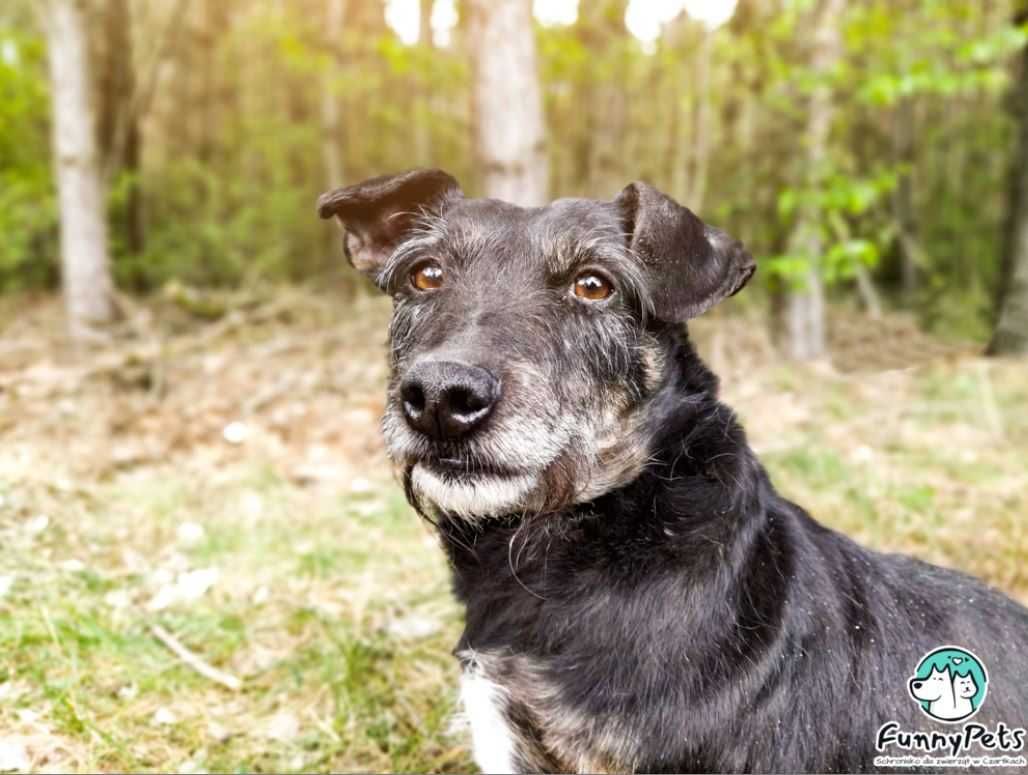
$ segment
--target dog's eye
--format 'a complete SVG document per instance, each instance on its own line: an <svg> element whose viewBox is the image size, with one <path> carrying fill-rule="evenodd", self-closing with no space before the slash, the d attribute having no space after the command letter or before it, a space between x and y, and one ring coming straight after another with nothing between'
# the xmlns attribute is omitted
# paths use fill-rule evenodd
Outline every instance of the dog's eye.
<svg viewBox="0 0 1028 775"><path fill-rule="evenodd" d="M418 264L412 269L410 277L411 283L415 288L421 291L425 291L437 289L443 285L443 271L441 266L434 260L427 260Z"/></svg>
<svg viewBox="0 0 1028 775"><path fill-rule="evenodd" d="M610 297L614 292L614 286L607 278L592 270L587 270L578 275L575 279L573 287L574 294L578 297L588 301L601 301Z"/></svg>

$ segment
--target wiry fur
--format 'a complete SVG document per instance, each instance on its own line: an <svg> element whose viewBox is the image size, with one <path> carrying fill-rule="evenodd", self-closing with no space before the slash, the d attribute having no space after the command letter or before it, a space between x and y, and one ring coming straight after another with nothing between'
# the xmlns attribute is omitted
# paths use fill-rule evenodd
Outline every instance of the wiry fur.
<svg viewBox="0 0 1028 775"><path fill-rule="evenodd" d="M888 720L921 730L939 729L906 694L907 679L921 655L942 644L958 644L982 658L991 678L988 697L974 721L1024 725L1028 709L1028 611L971 578L900 556L874 553L823 527L776 493L733 414L717 397L717 380L698 358L679 322L741 288L753 266L740 245L648 187L634 183L614 203L563 199L546 208L526 210L490 200L462 200L449 177L436 172L423 185L413 172L401 179L405 190L421 185L435 204L386 250L371 239L389 230L358 223L367 250L386 257L367 270L396 300L390 332L392 379L382 428L413 505L436 524L452 568L455 594L466 607L466 626L456 650L467 674L465 694L478 721L476 751L483 768L525 771L830 772L872 770L877 729ZM410 366L425 359L469 362L489 370L502 384L502 397L481 429L456 441L433 441L407 427L397 389ZM599 267L616 281L617 294L605 303L583 304L567 291L577 270ZM411 268L428 257L442 264L446 281L440 290L418 295L407 282ZM341 219L375 217L360 186L325 201L360 202L361 212L336 211ZM384 190L392 212L400 205L387 179L378 179L370 190ZM466 461L464 473L436 471L443 458Z"/></svg>
<svg viewBox="0 0 1028 775"><path fill-rule="evenodd" d="M494 201L460 203L470 219L424 215L375 277L377 282L394 296L396 303L390 333L393 374L383 428L390 454L409 471L413 494L430 495L423 508L439 507L468 519L507 511L528 512L551 511L570 503L589 500L635 477L649 455L638 412L639 399L661 377L661 352L652 334L639 326L651 307L642 271L614 217L586 219L573 229L549 211L526 211ZM407 427L398 396L403 376L414 360L472 360L497 373L504 385L504 398L485 431L446 448ZM619 279L620 298L600 313L568 297L567 289L577 268L601 266ZM463 458L472 467L502 461L504 480L494 476L450 480L452 492L446 492L446 478L427 470L418 461L442 456ZM444 262L453 291L428 297L410 294L406 279L412 267L428 257ZM553 205L559 211L585 210L582 200L564 200ZM523 249L509 261L496 261L514 245ZM546 257L546 263L518 259L521 255ZM603 393L594 389L598 381L609 385ZM496 227L482 230L484 218Z"/></svg>

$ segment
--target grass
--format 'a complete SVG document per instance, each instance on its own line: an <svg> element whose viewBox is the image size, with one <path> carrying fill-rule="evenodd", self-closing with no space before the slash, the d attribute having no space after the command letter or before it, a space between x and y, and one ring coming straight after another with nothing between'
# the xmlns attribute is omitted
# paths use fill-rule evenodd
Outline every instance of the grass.
<svg viewBox="0 0 1028 775"><path fill-rule="evenodd" d="M287 481L270 479L262 468L243 463L223 473L216 485L184 477L172 467L117 477L94 488L87 504L77 492L45 499L51 522L37 534L5 520L6 573L15 579L0 608L0 678L9 701L0 710L0 729L20 730L57 769L120 770L296 771L313 769L408 770L469 767L462 745L447 734L453 698L441 689L456 678L449 650L460 621L447 593L445 568L426 531L409 515L395 487L383 485L385 496L304 491ZM228 692L192 671L151 636L152 624L160 624L213 665L243 678L243 691ZM194 569L216 569L217 580L204 594L155 607L160 591ZM396 636L410 620L429 622L426 638Z"/></svg>
<svg viewBox="0 0 1028 775"><path fill-rule="evenodd" d="M464 737L452 730L457 672L450 651L460 631L460 613L450 597L445 563L431 533L411 513L390 474L375 430L384 376L381 345L387 309L378 299L349 310L322 297L301 298L284 314L220 331L181 324L159 309L138 336L86 357L62 349L53 302L19 310L6 327L0 358L0 698L0 763L54 771L467 771L473 769ZM1028 602L1028 470L1028 389L1022 364L956 358L932 361L902 372L843 374L818 367L781 367L746 332L753 327L730 319L697 325L696 338L723 377L725 397L738 411L779 488L821 520L876 548L906 552L971 572ZM152 626L161 625L208 663L242 680L236 692L195 673L153 636Z"/></svg>

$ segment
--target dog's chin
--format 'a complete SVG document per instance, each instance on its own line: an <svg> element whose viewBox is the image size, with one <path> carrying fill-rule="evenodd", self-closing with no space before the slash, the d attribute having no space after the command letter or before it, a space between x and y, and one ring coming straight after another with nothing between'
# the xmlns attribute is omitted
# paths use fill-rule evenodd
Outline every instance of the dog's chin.
<svg viewBox="0 0 1028 775"><path fill-rule="evenodd" d="M430 503L443 513L470 519L511 514L523 511L538 483L538 476L528 473L497 473L493 472L455 473L421 461L413 465L410 474L412 487L418 497Z"/></svg>

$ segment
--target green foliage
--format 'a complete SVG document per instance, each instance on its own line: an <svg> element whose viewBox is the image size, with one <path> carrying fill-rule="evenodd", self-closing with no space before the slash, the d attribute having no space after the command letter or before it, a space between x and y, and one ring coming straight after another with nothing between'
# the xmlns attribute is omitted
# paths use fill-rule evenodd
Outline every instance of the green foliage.
<svg viewBox="0 0 1028 775"><path fill-rule="evenodd" d="M611 196L630 179L647 179L746 241L761 261L761 277L796 283L814 264L837 296L851 292L857 270L865 269L889 300L919 312L924 322L939 330L984 336L998 269L1007 175L1014 143L1004 97L1011 82L1010 58L1028 43L1028 27L1009 24L1010 12L971 0L875 0L847 4L840 28L843 49L836 67L821 73L810 67L812 0L741 3L732 22L711 34L684 16L669 24L650 52L624 28L622 0L588 3L575 25L536 28L554 195ZM140 169L112 169L109 209L116 280L129 289L148 290L173 279L196 285L235 285L261 279L305 279L330 273L339 262L336 232L313 216L313 201L331 183L324 154L329 146L338 152L345 181L416 166L442 166L455 173L468 193L482 194L473 138L466 20L459 21L452 46L405 45L386 27L379 0L347 4L342 30L326 29L325 2L231 2L205 5L205 12L163 32L161 12L130 3L139 72L145 110ZM49 113L44 44L28 2L17 0L0 14L0 289L55 284L57 221L49 148ZM816 89L828 90L835 110L823 163L813 170L804 143L809 98ZM910 260L901 243L897 196L907 197L912 234L919 246L916 290L902 285L900 266ZM139 247L126 230L139 191L145 244ZM328 138L322 124L328 103L338 106L338 126ZM149 51L162 50L160 77L149 82Z"/></svg>
<svg viewBox="0 0 1028 775"><path fill-rule="evenodd" d="M40 284L52 280L53 270L48 258L56 241L56 201L51 179L49 148L48 94L45 63L45 51L39 37L12 27L0 26L0 234L4 235L0 243L0 289Z"/></svg>
<svg viewBox="0 0 1028 775"><path fill-rule="evenodd" d="M853 279L861 266L873 269L894 235L887 216L881 210L888 194L895 188L897 175L893 170L885 170L870 178L855 177L836 172L827 176L815 186L786 188L779 195L777 204L778 216L785 222L798 216L804 218L809 228L816 231L818 244L824 246L820 254L815 255L802 251L795 251L770 257L767 262L768 272L800 287L811 263L818 263L823 279L830 285Z"/></svg>

